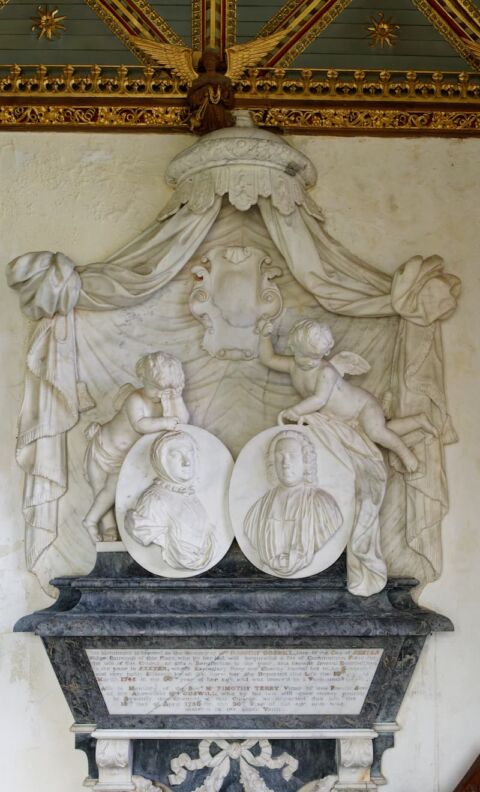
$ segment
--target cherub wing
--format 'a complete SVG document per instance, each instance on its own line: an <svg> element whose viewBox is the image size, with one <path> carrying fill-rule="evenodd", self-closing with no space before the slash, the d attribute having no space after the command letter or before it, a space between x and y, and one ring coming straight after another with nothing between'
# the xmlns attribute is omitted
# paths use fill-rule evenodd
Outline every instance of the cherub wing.
<svg viewBox="0 0 480 792"><path fill-rule="evenodd" d="M344 374L357 375L368 372L371 368L369 363L356 353L344 351L337 354L332 357L329 362L340 374L343 378Z"/></svg>
<svg viewBox="0 0 480 792"><path fill-rule="evenodd" d="M170 68L186 81L191 82L198 76L193 66L193 53L191 49L185 46L167 44L137 36L131 36L132 40L139 49L150 57L160 66Z"/></svg>
<svg viewBox="0 0 480 792"><path fill-rule="evenodd" d="M127 383L122 385L114 398L113 402L114 410L119 411L122 407L127 398L137 389L132 383Z"/></svg>
<svg viewBox="0 0 480 792"><path fill-rule="evenodd" d="M247 67L255 67L260 59L269 53L285 36L287 31L285 29L281 31L266 37L259 37L247 43L234 45L226 49L227 61L227 69L226 76L230 78L234 81L240 79Z"/></svg>

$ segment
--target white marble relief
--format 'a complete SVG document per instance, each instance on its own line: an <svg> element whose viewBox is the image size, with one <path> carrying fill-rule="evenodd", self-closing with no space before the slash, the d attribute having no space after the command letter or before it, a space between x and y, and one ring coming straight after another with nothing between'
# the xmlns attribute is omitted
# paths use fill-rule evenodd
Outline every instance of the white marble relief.
<svg viewBox="0 0 480 792"><path fill-rule="evenodd" d="M215 565L227 551L233 538L226 502L226 492L233 462L230 453L216 437L194 426L179 426L175 430L142 438L133 446L122 467L117 485L116 510L120 533L127 550L137 562L150 571L166 577L186 577L201 573Z"/></svg>
<svg viewBox="0 0 480 792"><path fill-rule="evenodd" d="M169 782L173 787L182 784L187 778L188 772L204 769L210 770L204 782L194 792L219 792L230 771L232 762L238 762L240 773L240 784L244 792L274 792L263 779L257 768L267 768L271 770L279 770L283 779L288 782L298 768L298 760L285 752L274 758L272 754L272 747L268 739L251 739L237 742L219 739L215 740L203 740L199 743L198 758L193 759L186 752L171 760L172 772L169 776Z"/></svg>
<svg viewBox="0 0 480 792"><path fill-rule="evenodd" d="M455 309L460 287L458 278L446 272L440 256L412 256L390 276L357 257L329 235L320 210L308 193L317 178L310 160L278 136L248 125L243 117L241 126L208 134L177 156L167 168L167 181L175 190L171 201L143 233L106 260L79 267L66 254L43 251L21 254L7 266L8 284L18 292L22 310L35 324L27 357L25 393L20 416L16 457L25 474L24 507L27 564L45 585L57 574L82 573L91 568L95 549L87 534L78 534L78 515L85 511L87 486L79 472L85 449L83 410L91 410L90 450L95 458L89 476L95 495L94 511L88 515L87 524L91 537L113 537L112 496L120 458L118 447L107 442L108 430L97 427L111 422L114 392L134 375L136 359L148 350L161 348L176 355L188 369L188 398L196 424L215 433L236 453L250 437L272 425L277 412L297 410L302 402L316 397L316 385L338 375L323 361L316 372L270 372L255 357L259 338L252 339L251 316L244 305L236 314L233 302L234 265L223 283L221 267L206 265L209 302L220 309L202 349L203 330L188 306L201 307L192 293L191 270L215 248L266 251L274 266L263 264L268 289L276 289L270 277L279 261L284 309L275 321L279 350L285 344L288 320L329 315L343 340L350 332L356 352L369 358L368 387L387 408L387 421L363 414L361 432L355 430L337 402L345 383L339 371L335 399L313 412L316 433L327 446L332 436L340 437L356 472L358 519L350 543L350 590L365 595L380 589L387 573L378 551L378 515L382 499L386 505L382 533L390 567L395 574L417 575L423 582L439 577L442 561L440 524L448 506L443 447L456 439L448 412L444 390L441 324ZM241 292L261 303L262 281L257 270L242 282ZM370 538L368 580L363 577L362 535ZM389 477L376 442L391 450ZM364 394L348 389L353 401ZM229 330L228 343L222 344L222 332ZM423 419L424 414L435 428L434 434ZM206 284L198 280L199 293Z"/></svg>
<svg viewBox="0 0 480 792"><path fill-rule="evenodd" d="M98 769L98 780L94 787L95 792L111 792L115 790L123 792L135 792L135 786L132 780L133 746L132 741L128 739L98 739L96 743L96 762Z"/></svg>
<svg viewBox="0 0 480 792"><path fill-rule="evenodd" d="M169 567L186 570L203 570L210 564L215 548L215 526L209 520L208 514L196 494L194 483L198 461L198 446L190 435L176 430L157 437L150 450L151 465L156 476L155 481L141 494L134 507L126 512L124 524L125 531L140 544L146 547L153 544L161 548L164 561Z"/></svg>
<svg viewBox="0 0 480 792"><path fill-rule="evenodd" d="M136 390L133 385L126 385L120 390L116 400L117 411L112 419L103 424L91 422L84 432L88 440L84 463L85 475L94 493L94 501L83 520L83 524L94 542L104 539L116 539L116 526L114 514L115 495L119 472L127 454L138 439L145 434L157 433L162 430L173 430L180 422L185 423L189 417L182 395L185 379L180 361L170 354L161 351L141 356L136 367L136 373L143 386Z"/></svg>
<svg viewBox="0 0 480 792"><path fill-rule="evenodd" d="M254 126L247 111L237 111L237 126L206 135L197 143L179 154L170 162L166 170L166 182L176 189L171 199L160 215L162 219L186 204L191 212L200 213L210 208L215 198L227 194L229 202L239 211L246 211L267 196L279 212L285 216L291 215L297 205L306 205L315 216L322 217L321 210L315 204L306 191L315 184L317 176L315 166L303 153L284 142L279 136Z"/></svg>
<svg viewBox="0 0 480 792"><path fill-rule="evenodd" d="M420 463L402 437L422 431L436 437L438 431L425 414L421 413L391 420L387 424L381 403L368 391L348 381L344 376L367 373L371 367L360 355L345 351L328 358L335 344L329 326L314 319L303 319L293 325L288 334L287 347L289 354L277 355L271 339L272 325L268 322L260 322L260 359L267 367L289 375L293 386L302 399L278 414L279 424L289 421L308 424L313 434L328 444L330 436L335 436L348 456L355 475L355 516L347 546L348 587L351 592L363 596L368 596L382 589L387 581L387 569L380 542L380 513L386 489L387 471L378 444L397 455L406 473L414 476Z"/></svg>
<svg viewBox="0 0 480 792"><path fill-rule="evenodd" d="M275 470L276 485L255 502L247 513L244 522L245 536L257 552L262 563L274 574L280 576L290 576L310 566L315 556L342 525L343 518L336 501L330 494L317 486L317 462L315 446L305 433L286 431L275 436L268 449L268 465Z"/></svg>
<svg viewBox="0 0 480 792"><path fill-rule="evenodd" d="M399 435L421 429L436 435L437 431L425 414L414 415L390 421L387 425L382 406L370 392L346 380L344 375L356 375L366 373L370 368L369 363L360 356L351 352L342 352L328 359L334 345L334 340L329 326L314 319L305 319L296 323L290 330L288 337L289 355L276 355L271 339L272 324L266 321L261 324L260 359L269 368L289 374L295 389L303 399L279 414L279 422L290 421L296 422L313 413L320 412L359 428L370 441L395 453L400 459L408 473L414 473L418 467L418 460Z"/></svg>
<svg viewBox="0 0 480 792"><path fill-rule="evenodd" d="M371 768L373 761L373 742L371 737L358 737L354 735L337 740L336 752L337 758L338 780L333 789L344 792L349 792L359 788L372 791L377 790L377 786L371 779Z"/></svg>
<svg viewBox="0 0 480 792"><path fill-rule="evenodd" d="M272 427L253 438L240 453L233 472L230 489L230 508L236 538L244 553L255 566L274 576L296 578L316 574L331 565L345 548L353 524L355 508L354 473L343 461L344 454L340 442L333 440L330 447L317 438L308 427Z"/></svg>
<svg viewBox="0 0 480 792"><path fill-rule="evenodd" d="M202 346L209 354L224 359L249 359L257 357L259 337L256 325L259 320L274 320L282 313L283 301L280 291L272 280L282 273L280 266L275 266L267 253L254 247L213 247L201 260L201 264L192 268L194 283L189 302L192 313L206 327Z"/></svg>

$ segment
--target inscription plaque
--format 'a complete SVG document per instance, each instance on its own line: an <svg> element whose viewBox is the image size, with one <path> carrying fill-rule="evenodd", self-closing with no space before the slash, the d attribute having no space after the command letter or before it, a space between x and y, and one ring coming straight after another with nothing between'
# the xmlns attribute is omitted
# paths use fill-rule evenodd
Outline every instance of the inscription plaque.
<svg viewBox="0 0 480 792"><path fill-rule="evenodd" d="M342 649L167 649L130 650L126 649L90 649L86 650L100 689L110 714L155 715L173 714L178 715L252 714L278 715L299 714L312 715L359 714L383 652L381 648Z"/></svg>

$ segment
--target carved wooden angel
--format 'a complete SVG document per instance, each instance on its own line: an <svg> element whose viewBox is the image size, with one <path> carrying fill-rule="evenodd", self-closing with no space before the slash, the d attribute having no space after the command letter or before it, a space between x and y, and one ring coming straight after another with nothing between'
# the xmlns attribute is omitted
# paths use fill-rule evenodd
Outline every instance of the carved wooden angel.
<svg viewBox="0 0 480 792"><path fill-rule="evenodd" d="M188 47L166 44L136 36L132 38L136 45L159 65L170 68L189 84L187 99L191 110L190 129L200 135L219 129L234 126L234 120L231 110L234 104L234 96L233 83L241 77L247 67L254 67L261 58L268 54L285 35L284 30L270 36L256 39L245 44L231 46L226 49L226 65L218 49L206 48L202 54L195 71L193 60L193 51Z"/></svg>

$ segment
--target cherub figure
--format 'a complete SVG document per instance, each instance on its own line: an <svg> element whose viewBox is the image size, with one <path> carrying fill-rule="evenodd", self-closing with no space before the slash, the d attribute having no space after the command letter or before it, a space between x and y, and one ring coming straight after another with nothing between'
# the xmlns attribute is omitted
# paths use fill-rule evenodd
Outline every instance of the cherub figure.
<svg viewBox="0 0 480 792"><path fill-rule="evenodd" d="M84 463L85 475L94 493L94 501L82 523L95 543L103 538L99 528L100 523L113 508L118 477L121 466L129 450L142 435L167 430L173 430L180 423L188 423L189 415L182 396L185 381L182 366L179 360L169 353L159 351L145 355L138 360L135 373L143 383L143 387L136 389L129 384L121 388L117 397L118 410L111 420L104 424L95 422L89 425L85 432L88 442Z"/></svg>
<svg viewBox="0 0 480 792"><path fill-rule="evenodd" d="M365 359L354 353L342 352L327 360L334 345L334 339L328 326L316 320L306 319L298 322L291 328L288 337L288 347L292 355L279 355L275 353L271 338L273 327L268 321L259 325L260 339L259 356L262 363L272 369L290 374L293 386L302 397L301 401L279 414L279 422L286 420L297 422L304 416L319 411L333 416L347 423L357 423L371 441L392 451L399 457L408 472L416 472L419 461L400 436L419 428L436 436L437 431L426 415L422 414L392 420L387 424L383 410L377 399L365 389L355 385L344 379L345 374L364 374L371 368Z"/></svg>

